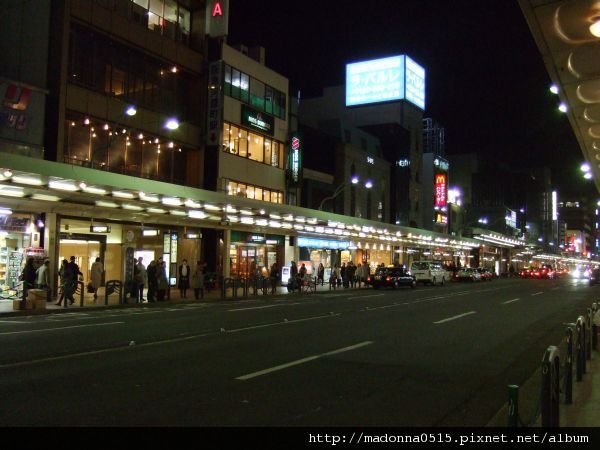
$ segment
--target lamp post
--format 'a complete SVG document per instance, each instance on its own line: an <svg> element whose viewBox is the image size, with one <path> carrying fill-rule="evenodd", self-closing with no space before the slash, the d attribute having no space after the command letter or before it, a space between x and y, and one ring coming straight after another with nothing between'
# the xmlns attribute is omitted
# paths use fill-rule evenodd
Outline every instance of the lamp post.
<svg viewBox="0 0 600 450"><path fill-rule="evenodd" d="M337 187L332 195L324 198L319 205L318 210L322 211L325 203L327 201L335 199L338 196L349 186L354 186L359 184L360 180L358 176L353 176L350 181L351 182L345 181L343 182ZM373 187L373 182L369 179L367 179L364 185L367 190Z"/></svg>

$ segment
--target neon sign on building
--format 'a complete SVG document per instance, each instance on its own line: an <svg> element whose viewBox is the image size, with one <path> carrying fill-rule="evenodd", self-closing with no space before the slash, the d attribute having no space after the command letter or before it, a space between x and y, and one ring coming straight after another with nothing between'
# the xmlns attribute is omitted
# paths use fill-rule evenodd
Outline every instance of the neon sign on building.
<svg viewBox="0 0 600 450"><path fill-rule="evenodd" d="M447 174L435 174L435 207L442 207L447 205Z"/></svg>

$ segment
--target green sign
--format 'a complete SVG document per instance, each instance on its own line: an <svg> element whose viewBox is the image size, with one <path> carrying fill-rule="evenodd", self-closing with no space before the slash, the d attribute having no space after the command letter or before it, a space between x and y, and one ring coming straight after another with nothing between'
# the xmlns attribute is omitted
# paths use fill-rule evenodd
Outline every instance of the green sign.
<svg viewBox="0 0 600 450"><path fill-rule="evenodd" d="M252 109L245 105L242 105L242 114L241 123L251 129L259 131L270 135L274 135L274 118L264 113Z"/></svg>
<svg viewBox="0 0 600 450"><path fill-rule="evenodd" d="M256 244L279 245L284 245L285 241L285 237L278 235L268 235L257 233L252 233L237 231L231 231L231 242L236 243L252 243Z"/></svg>

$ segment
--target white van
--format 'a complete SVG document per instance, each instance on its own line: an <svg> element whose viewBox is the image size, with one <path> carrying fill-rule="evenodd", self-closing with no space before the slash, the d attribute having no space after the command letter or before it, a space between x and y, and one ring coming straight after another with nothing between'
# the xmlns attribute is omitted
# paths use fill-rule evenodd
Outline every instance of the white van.
<svg viewBox="0 0 600 450"><path fill-rule="evenodd" d="M446 281L450 281L450 274L445 269L442 263L438 261L421 261L417 262L412 262L410 270L411 274L416 278L417 282L421 282L425 284L430 284L434 285L439 284L444 285Z"/></svg>

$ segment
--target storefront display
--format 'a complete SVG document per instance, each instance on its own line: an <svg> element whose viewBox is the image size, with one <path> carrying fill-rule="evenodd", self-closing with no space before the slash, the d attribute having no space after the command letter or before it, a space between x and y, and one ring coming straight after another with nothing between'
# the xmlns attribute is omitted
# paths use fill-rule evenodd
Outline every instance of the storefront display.
<svg viewBox="0 0 600 450"><path fill-rule="evenodd" d="M276 235L268 235L257 233L249 233L237 231L231 231L231 243L229 251L229 262L230 276L246 278L246 277L261 276L268 277L269 271L273 263L277 263L280 267L282 266L285 237Z"/></svg>

